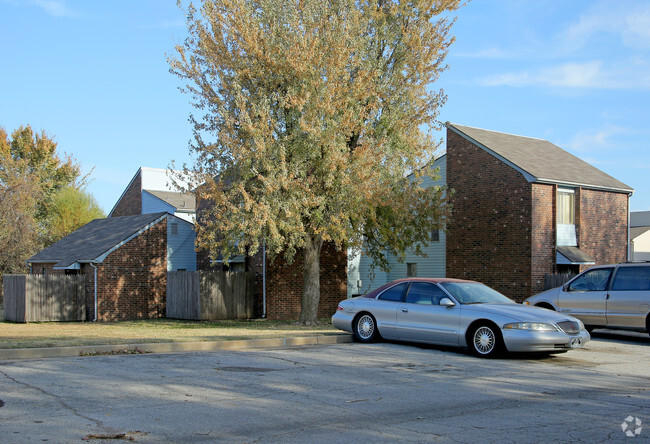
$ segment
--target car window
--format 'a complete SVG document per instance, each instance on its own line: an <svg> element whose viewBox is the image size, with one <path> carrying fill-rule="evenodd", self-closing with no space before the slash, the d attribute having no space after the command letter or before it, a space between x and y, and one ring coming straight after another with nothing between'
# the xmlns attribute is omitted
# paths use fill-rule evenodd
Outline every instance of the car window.
<svg viewBox="0 0 650 444"><path fill-rule="evenodd" d="M650 267L619 267L614 278L612 286L612 290L616 290L620 291L624 290L633 291L645 291L650 290Z"/></svg>
<svg viewBox="0 0 650 444"><path fill-rule="evenodd" d="M415 282L411 284L406 297L406 303L410 303L424 305L439 305L440 299L441 299L447 296L436 284L421 282Z"/></svg>
<svg viewBox="0 0 650 444"><path fill-rule="evenodd" d="M575 279L569 284L568 291L605 291L607 287L612 270L611 268L601 268L587 271Z"/></svg>
<svg viewBox="0 0 650 444"><path fill-rule="evenodd" d="M462 282L458 283L441 283L441 286L451 294L456 300L462 304L474 304L491 303L495 304L514 303L514 301L505 296L493 289L477 282Z"/></svg>
<svg viewBox="0 0 650 444"><path fill-rule="evenodd" d="M379 295L378 299L383 300L400 302L402 294L407 284L403 283L392 287L386 290Z"/></svg>

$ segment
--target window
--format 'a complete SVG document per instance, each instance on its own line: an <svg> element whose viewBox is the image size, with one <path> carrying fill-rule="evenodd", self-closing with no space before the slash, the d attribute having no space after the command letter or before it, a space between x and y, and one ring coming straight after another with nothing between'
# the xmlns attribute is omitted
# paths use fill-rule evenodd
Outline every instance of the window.
<svg viewBox="0 0 650 444"><path fill-rule="evenodd" d="M417 277L417 263L407 263L407 277Z"/></svg>
<svg viewBox="0 0 650 444"><path fill-rule="evenodd" d="M438 287L437 285L423 282L416 282L411 284L406 299L406 303L410 303L424 305L439 305L440 300L445 297L447 297L443 290Z"/></svg>
<svg viewBox="0 0 650 444"><path fill-rule="evenodd" d="M440 242L440 233L438 229L434 229L431 233L431 241L434 242Z"/></svg>
<svg viewBox="0 0 650 444"><path fill-rule="evenodd" d="M562 224L575 225L575 195L574 190L558 188L557 195L557 225Z"/></svg>
<svg viewBox="0 0 650 444"><path fill-rule="evenodd" d="M406 286L406 282L392 287L386 290L379 295L378 299L383 300L399 302L401 299L402 294Z"/></svg>
<svg viewBox="0 0 650 444"><path fill-rule="evenodd" d="M614 279L612 286L612 290L625 291L646 291L650 290L650 267L619 267Z"/></svg>
<svg viewBox="0 0 650 444"><path fill-rule="evenodd" d="M578 277L569 284L568 291L606 291L612 270L611 268L605 268L603 269L596 269L587 271Z"/></svg>
<svg viewBox="0 0 650 444"><path fill-rule="evenodd" d="M177 223L171 223L171 235L178 235L179 224Z"/></svg>

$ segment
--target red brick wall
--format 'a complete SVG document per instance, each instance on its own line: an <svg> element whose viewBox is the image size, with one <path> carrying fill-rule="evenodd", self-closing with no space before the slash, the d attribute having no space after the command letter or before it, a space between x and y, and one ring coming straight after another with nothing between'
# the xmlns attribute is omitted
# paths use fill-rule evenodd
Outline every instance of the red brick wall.
<svg viewBox="0 0 650 444"><path fill-rule="evenodd" d="M108 321L165 317L167 276L167 219L165 219L111 253L98 267L98 320ZM88 319L94 319L92 312Z"/></svg>
<svg viewBox="0 0 650 444"><path fill-rule="evenodd" d="M521 300L531 294L532 187L521 174L495 157L448 129L447 134L447 183L455 192L451 199L453 209L447 237L447 276L480 281L514 299Z"/></svg>
<svg viewBox="0 0 650 444"><path fill-rule="evenodd" d="M556 185L536 184L532 184L532 212L531 277L532 281L531 286L531 294L535 294L544 290L544 276L555 272L556 254L555 246L556 244L556 221L555 217L556 193Z"/></svg>
<svg viewBox="0 0 650 444"><path fill-rule="evenodd" d="M596 265L623 262L627 260L628 214L628 198L627 194L581 189L579 198L580 204L579 226L577 228L580 248L595 259Z"/></svg>
<svg viewBox="0 0 650 444"><path fill-rule="evenodd" d="M302 272L303 260L300 250L290 265L281 257L277 257L273 262L267 263L267 319L298 319L300 313L303 283L303 276ZM326 243L322 247L320 265L320 296L318 318L330 317L335 313L338 303L347 297L347 254L346 250L337 251L333 243Z"/></svg>
<svg viewBox="0 0 650 444"><path fill-rule="evenodd" d="M139 215L142 211L142 198L141 193L142 189L141 180L141 173L138 174L123 195L120 200L116 205L112 212L111 217L134 215Z"/></svg>

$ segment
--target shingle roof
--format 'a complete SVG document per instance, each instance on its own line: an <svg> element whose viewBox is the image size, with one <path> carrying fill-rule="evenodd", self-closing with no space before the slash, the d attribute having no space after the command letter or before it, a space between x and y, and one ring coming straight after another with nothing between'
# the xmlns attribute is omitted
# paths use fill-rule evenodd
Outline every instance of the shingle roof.
<svg viewBox="0 0 650 444"><path fill-rule="evenodd" d="M132 216L115 217L102 219L95 219L62 239L41 251L27 260L28 263L55 263L56 268L66 268L77 262L88 262L96 260L109 251L138 233L150 225L165 217L168 213L163 212Z"/></svg>
<svg viewBox="0 0 650 444"><path fill-rule="evenodd" d="M548 141L475 128L454 124L446 124L449 128L522 172L530 182L552 183L630 193L634 191L632 188Z"/></svg>
<svg viewBox="0 0 650 444"><path fill-rule="evenodd" d="M179 192L152 190L143 190L175 207L180 212L186 211L187 212L194 212L196 209L196 203L195 196L191 194L187 194Z"/></svg>
<svg viewBox="0 0 650 444"><path fill-rule="evenodd" d="M640 226L638 227L634 227L630 228L630 239L635 239L640 236L649 231L650 231L650 226Z"/></svg>

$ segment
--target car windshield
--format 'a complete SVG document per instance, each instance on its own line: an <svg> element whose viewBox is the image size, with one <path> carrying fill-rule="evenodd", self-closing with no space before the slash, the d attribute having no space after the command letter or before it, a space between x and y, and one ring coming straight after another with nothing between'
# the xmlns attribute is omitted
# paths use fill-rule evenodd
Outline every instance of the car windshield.
<svg viewBox="0 0 650 444"><path fill-rule="evenodd" d="M482 304L486 303L497 304L502 304L515 303L514 301L494 290L482 284L474 282L462 282L458 283L441 283L440 285L454 297L460 304Z"/></svg>

